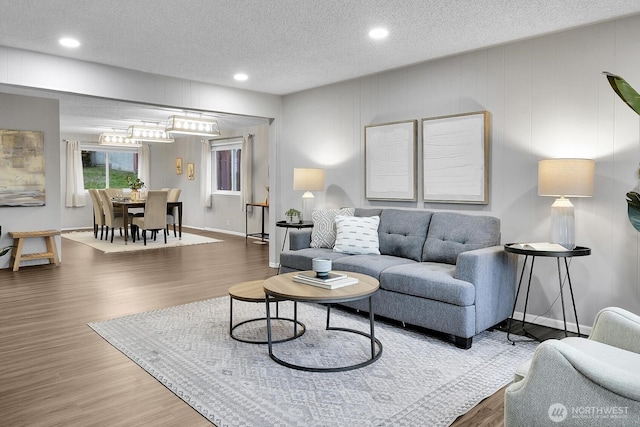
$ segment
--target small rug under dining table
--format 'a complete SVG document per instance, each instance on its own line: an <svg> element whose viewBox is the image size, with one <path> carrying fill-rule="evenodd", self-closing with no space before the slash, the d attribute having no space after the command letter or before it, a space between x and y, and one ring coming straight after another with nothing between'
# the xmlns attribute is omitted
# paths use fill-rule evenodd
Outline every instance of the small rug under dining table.
<svg viewBox="0 0 640 427"><path fill-rule="evenodd" d="M532 343L509 344L503 331L486 331L476 336L471 349L464 350L433 336L384 322L376 322L376 336L384 345L383 356L373 364L353 371L330 373L308 372L290 369L275 363L268 356L267 346L236 341L229 336L229 297L222 297L89 324L91 328L216 426L448 426L458 417L511 381L516 367L531 357L536 345ZM300 338L274 345L274 353L303 364L334 364L367 356L370 349L368 339L350 334L325 330L326 308L318 305L298 303L298 319L306 324L306 332ZM332 309L331 325L366 330L369 326L367 317L341 310ZM264 316L264 304L234 302L234 322ZM263 322L251 322L233 332L248 337L264 337L266 328ZM291 323L274 321L274 334L290 334ZM280 302L280 316L292 316L292 302Z"/></svg>
<svg viewBox="0 0 640 427"><path fill-rule="evenodd" d="M194 234L183 232L181 238L174 237L172 228L167 239L167 243L164 243L163 233L159 233L155 240L148 238L145 246L142 239L133 242L130 238L126 245L123 237L119 236L119 232L117 230L112 243L110 238L102 240L95 237L93 231L85 231L62 233L62 237L91 247L106 253L114 253L139 251L196 245L222 242L222 240Z"/></svg>

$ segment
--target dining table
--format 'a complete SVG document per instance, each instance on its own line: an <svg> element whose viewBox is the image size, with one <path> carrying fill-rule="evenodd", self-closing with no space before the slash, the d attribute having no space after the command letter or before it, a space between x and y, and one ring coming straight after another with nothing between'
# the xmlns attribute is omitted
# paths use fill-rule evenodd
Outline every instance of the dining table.
<svg viewBox="0 0 640 427"><path fill-rule="evenodd" d="M127 244L128 238L129 209L136 208L140 208L144 209L146 201L142 200L133 201L125 199L124 200L112 199L112 202L114 207L114 211L118 212L118 211L122 212L123 218L124 237L125 245ZM182 201L169 202L168 200L167 205L168 209L176 207L178 208L178 232L179 238L181 241L182 233Z"/></svg>

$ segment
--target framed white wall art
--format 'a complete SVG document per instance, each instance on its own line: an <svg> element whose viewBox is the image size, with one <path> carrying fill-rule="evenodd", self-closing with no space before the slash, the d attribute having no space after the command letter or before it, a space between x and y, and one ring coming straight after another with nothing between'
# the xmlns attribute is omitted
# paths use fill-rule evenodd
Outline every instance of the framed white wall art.
<svg viewBox="0 0 640 427"><path fill-rule="evenodd" d="M417 138L417 120L406 121L365 126L365 198L371 200L382 200L415 201L417 197L417 175L416 160Z"/></svg>
<svg viewBox="0 0 640 427"><path fill-rule="evenodd" d="M423 145L423 196L425 202L482 204L488 204L489 132L489 120L490 116L488 111L476 112L422 119Z"/></svg>

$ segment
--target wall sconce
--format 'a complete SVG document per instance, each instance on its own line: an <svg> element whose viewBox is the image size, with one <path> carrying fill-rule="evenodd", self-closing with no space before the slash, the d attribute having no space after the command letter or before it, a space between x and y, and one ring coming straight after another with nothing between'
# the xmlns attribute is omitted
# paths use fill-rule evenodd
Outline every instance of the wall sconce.
<svg viewBox="0 0 640 427"><path fill-rule="evenodd" d="M302 218L304 221L311 220L311 213L313 209L314 197L311 191L324 191L324 183L325 171L322 169L294 168L293 189L305 191L302 197L303 205L303 214Z"/></svg>
<svg viewBox="0 0 640 427"><path fill-rule="evenodd" d="M216 121L211 119L182 116L173 115L169 119L166 128L166 132L181 134L195 135L213 137L221 135Z"/></svg>
<svg viewBox="0 0 640 427"><path fill-rule="evenodd" d="M169 137L164 129L156 127L151 127L135 125L131 125L128 129L128 136L139 141L152 142L169 143L173 143L175 140Z"/></svg>
<svg viewBox="0 0 640 427"><path fill-rule="evenodd" d="M574 206L567 197L591 197L593 193L594 183L595 161L591 159L549 159L540 161L538 169L538 195L560 197L551 205L551 242L559 244L570 250L575 249L575 227Z"/></svg>

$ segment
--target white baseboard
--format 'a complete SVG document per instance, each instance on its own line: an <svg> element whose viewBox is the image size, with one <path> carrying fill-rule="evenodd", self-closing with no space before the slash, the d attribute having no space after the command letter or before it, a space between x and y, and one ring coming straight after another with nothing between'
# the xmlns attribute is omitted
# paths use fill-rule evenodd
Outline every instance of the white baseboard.
<svg viewBox="0 0 640 427"><path fill-rule="evenodd" d="M202 230L208 231L215 232L223 234L227 234L236 236L245 237L245 233L241 232L232 231L223 229L212 228L210 227L206 227Z"/></svg>
<svg viewBox="0 0 640 427"><path fill-rule="evenodd" d="M529 323L548 327L564 331L564 323L562 319L556 319L528 314L524 320ZM580 325L580 333L586 335L590 335L592 331L592 327L590 326ZM577 328L575 322L567 322L567 331L577 333ZM523 313L516 311L514 314L513 319L516 320L521 321L523 317Z"/></svg>

